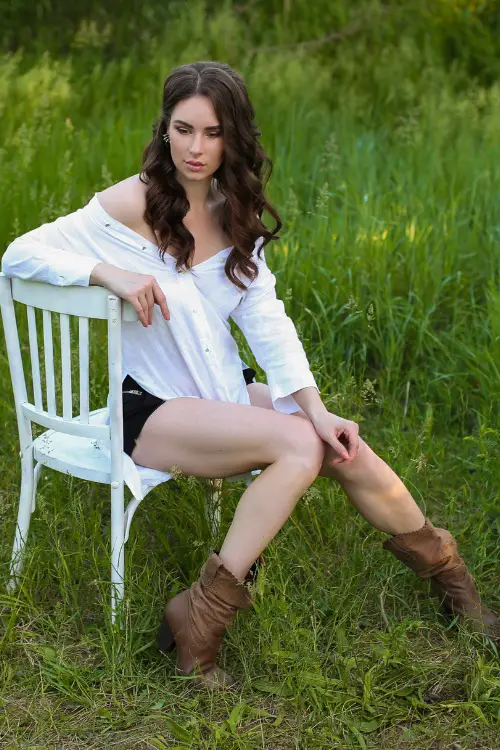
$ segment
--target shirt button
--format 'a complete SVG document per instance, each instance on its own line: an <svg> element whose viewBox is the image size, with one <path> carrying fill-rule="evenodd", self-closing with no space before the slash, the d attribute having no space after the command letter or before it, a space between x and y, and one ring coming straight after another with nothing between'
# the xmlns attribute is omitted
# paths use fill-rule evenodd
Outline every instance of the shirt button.
<svg viewBox="0 0 500 750"><path fill-rule="evenodd" d="M211 349L207 348L206 347L205 352L209 352L210 350Z"/></svg>

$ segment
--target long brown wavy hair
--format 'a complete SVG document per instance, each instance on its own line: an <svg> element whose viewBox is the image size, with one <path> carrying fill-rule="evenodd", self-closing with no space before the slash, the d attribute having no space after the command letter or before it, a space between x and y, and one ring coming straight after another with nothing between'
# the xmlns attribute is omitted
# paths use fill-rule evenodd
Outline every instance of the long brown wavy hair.
<svg viewBox="0 0 500 750"><path fill-rule="evenodd" d="M265 198L264 189L272 171L272 162L258 141L260 133L254 122L255 112L242 79L229 65L212 61L187 64L174 68L164 83L162 114L153 125L153 137L143 151L141 181L148 186L144 218L159 239L159 247L162 260L169 246L173 248L177 270L190 268L195 247L193 235L182 222L189 209L189 202L183 187L177 180L169 146L162 140L168 129L173 109L179 101L195 95L204 95L210 98L221 126L224 142L224 152L221 164L213 175L218 191L225 196L222 214L222 229L232 240L233 248L226 261L225 271L229 279L241 290L247 289L235 272L240 272L253 281L257 275L257 265L251 257L255 241L262 236L263 241L258 251L259 259L265 246L271 239L276 239L282 223L277 212ZM260 219L265 209L277 223L274 229L269 231Z"/></svg>

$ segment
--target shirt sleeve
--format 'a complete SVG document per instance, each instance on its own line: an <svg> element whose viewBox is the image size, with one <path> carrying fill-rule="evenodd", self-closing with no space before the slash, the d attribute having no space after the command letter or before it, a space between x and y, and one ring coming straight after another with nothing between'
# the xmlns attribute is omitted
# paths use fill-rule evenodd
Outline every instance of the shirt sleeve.
<svg viewBox="0 0 500 750"><path fill-rule="evenodd" d="M293 321L287 316L283 302L277 298L275 290L276 278L267 265L264 250L260 259L254 253L254 259L257 264L259 272L257 277L249 286L231 316L243 333L259 365L266 373L274 408L278 411L292 413L299 410L299 406L291 394L305 387L312 386L319 390L311 370L302 344L299 338Z"/></svg>
<svg viewBox="0 0 500 750"><path fill-rule="evenodd" d="M9 244L2 257L1 264L2 271L6 276L49 283L59 286L77 285L82 286L89 286L90 278L93 269L101 261L89 253L82 252L77 243L72 242L72 233L77 225L76 215L78 211L58 219L53 222L46 223L18 237Z"/></svg>

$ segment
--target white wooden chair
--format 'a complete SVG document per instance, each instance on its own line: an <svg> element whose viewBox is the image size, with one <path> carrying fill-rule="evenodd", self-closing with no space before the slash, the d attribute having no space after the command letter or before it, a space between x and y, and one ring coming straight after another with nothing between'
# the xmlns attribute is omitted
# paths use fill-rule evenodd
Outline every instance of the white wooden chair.
<svg viewBox="0 0 500 750"><path fill-rule="evenodd" d="M9 593L17 590L24 563L24 553L32 514L36 506L36 489L42 468L46 467L87 480L107 484L111 486L111 619L123 628L122 605L124 593L124 546L128 538L131 521L140 501L132 499L125 508L123 464L122 458L123 434L121 356L121 321L137 321L138 317L131 305L100 286L74 286L58 287L45 283L12 278L0 272L0 302L19 433L21 468L21 487L16 530L10 566ZM109 424L104 424L103 415L107 407L89 411L89 319L107 320L109 404ZM30 357L34 405L28 398L19 337L15 315L14 302L22 303L27 309ZM72 415L73 392L71 366L70 316L77 316L78 322L79 415ZM58 313L60 317L62 396L62 417L56 414L56 375L54 368L52 313ZM36 308L43 310L43 340L47 410L43 407L36 315ZM207 503L207 515L214 531L220 520L220 491L223 480L216 480L211 506ZM249 485L256 471L227 478L228 481L244 480ZM49 428L33 440L31 422ZM95 448L95 439L109 445L108 456ZM144 490L145 496L153 487Z"/></svg>

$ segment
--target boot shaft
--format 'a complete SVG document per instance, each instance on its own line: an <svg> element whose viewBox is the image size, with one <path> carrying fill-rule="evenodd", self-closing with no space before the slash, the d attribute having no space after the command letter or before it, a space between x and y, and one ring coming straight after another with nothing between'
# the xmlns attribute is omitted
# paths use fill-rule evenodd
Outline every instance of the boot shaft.
<svg viewBox="0 0 500 750"><path fill-rule="evenodd" d="M456 542L450 532L444 529L434 527L430 520L426 519L423 527L415 531L396 535L385 541L383 547L389 550L402 562L415 572L422 579L432 578L442 572L465 567L463 559L458 555Z"/></svg>

